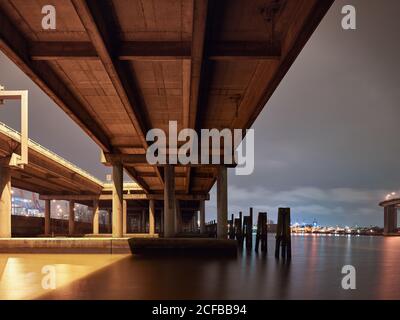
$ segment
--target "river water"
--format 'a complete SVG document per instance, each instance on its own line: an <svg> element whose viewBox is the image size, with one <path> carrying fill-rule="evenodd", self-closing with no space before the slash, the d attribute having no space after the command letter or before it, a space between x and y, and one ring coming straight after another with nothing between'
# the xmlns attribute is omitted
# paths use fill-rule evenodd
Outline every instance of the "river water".
<svg viewBox="0 0 400 320"><path fill-rule="evenodd" d="M400 299L400 237L301 235L292 235L292 258L290 262L274 259L274 238L271 234L268 239L268 251L266 255L243 251L235 259L179 257L146 258L129 255L8 255L8 267L4 270L0 286L0 298L18 298L19 293L31 292L30 296L19 296L22 298L57 299ZM28 285L21 281L15 284L16 268L27 273L34 264L37 268L45 263L54 263L57 267L58 280L62 283L54 290L39 290L39 285L32 275ZM345 264L354 266L356 273L356 289L343 290L342 285L342 268ZM0 261L5 259L5 255L0 255Z"/></svg>

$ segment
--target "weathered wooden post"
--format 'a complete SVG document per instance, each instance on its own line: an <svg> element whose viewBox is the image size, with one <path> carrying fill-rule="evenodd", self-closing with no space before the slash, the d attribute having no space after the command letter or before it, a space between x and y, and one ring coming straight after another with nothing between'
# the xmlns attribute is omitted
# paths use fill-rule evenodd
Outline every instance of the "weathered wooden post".
<svg viewBox="0 0 400 320"><path fill-rule="evenodd" d="M281 248L281 255L284 260L286 258L291 259L291 245L290 222L290 208L278 208L278 222L277 227L276 240L275 257L279 259L279 252Z"/></svg>
<svg viewBox="0 0 400 320"><path fill-rule="evenodd" d="M252 246L252 208L250 208L250 215L248 216L244 216L243 219L243 235L246 240L246 248L251 248Z"/></svg>
<svg viewBox="0 0 400 320"><path fill-rule="evenodd" d="M250 207L250 212L248 217L247 218L246 236L246 248L251 248L252 246L252 242L253 216L253 209L254 208Z"/></svg>
<svg viewBox="0 0 400 320"><path fill-rule="evenodd" d="M241 244L243 243L242 225L242 223L241 218L236 218L235 221L234 225L235 229L235 237L237 241Z"/></svg>
<svg viewBox="0 0 400 320"><path fill-rule="evenodd" d="M231 220L229 222L229 239L235 239L235 230L234 219L235 221L234 217L234 214L231 215Z"/></svg>
<svg viewBox="0 0 400 320"><path fill-rule="evenodd" d="M259 212L257 224L256 242L255 247L255 251L258 252L258 250L260 242L261 242L261 251L266 253L267 249L267 213L265 212Z"/></svg>

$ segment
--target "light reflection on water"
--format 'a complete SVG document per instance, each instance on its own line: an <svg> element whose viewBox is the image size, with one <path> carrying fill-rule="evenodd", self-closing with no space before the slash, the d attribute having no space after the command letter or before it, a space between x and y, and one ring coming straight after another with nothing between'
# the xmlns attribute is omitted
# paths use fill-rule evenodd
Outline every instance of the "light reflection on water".
<svg viewBox="0 0 400 320"><path fill-rule="evenodd" d="M400 298L400 238L329 236L307 235L309 236L294 235L292 239L293 257L290 263L274 259L274 238L270 235L268 244L269 250L266 255L243 251L236 259L176 258L144 258L128 255L25 255L0 255L0 298L33 298L132 299L289 299L297 298L318 299ZM40 269L45 264L53 264L57 266L58 289L48 294L40 287ZM346 264L355 265L357 272L357 289L346 291L341 288L341 268Z"/></svg>
<svg viewBox="0 0 400 320"><path fill-rule="evenodd" d="M41 297L43 298L90 299L400 299L400 238L393 238L357 236L292 235L292 259L290 263L274 259L274 236L270 235L268 241L268 251L266 255L243 251L236 259L228 259L181 257L146 258L134 256L129 256L83 278ZM344 264L352 264L357 270L357 290L342 290L341 285L342 276L341 271Z"/></svg>

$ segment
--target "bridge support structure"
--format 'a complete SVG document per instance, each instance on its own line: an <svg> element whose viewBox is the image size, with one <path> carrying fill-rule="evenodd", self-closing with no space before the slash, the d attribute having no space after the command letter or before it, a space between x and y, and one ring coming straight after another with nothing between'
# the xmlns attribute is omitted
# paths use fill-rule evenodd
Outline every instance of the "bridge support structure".
<svg viewBox="0 0 400 320"><path fill-rule="evenodd" d="M199 224L200 229L200 233L203 234L206 232L205 227L205 201L203 200L200 201L199 215L199 219L200 225Z"/></svg>
<svg viewBox="0 0 400 320"><path fill-rule="evenodd" d="M0 162L0 238L11 238L11 220L12 198L11 179L10 168L7 166L2 166Z"/></svg>
<svg viewBox="0 0 400 320"><path fill-rule="evenodd" d="M99 233L99 202L98 200L94 200L93 203L93 233L94 235L98 235Z"/></svg>
<svg viewBox="0 0 400 320"><path fill-rule="evenodd" d="M388 235L392 234L397 233L397 209L396 205L390 205L384 207L384 235Z"/></svg>
<svg viewBox="0 0 400 320"><path fill-rule="evenodd" d="M48 200L45 200L45 207L44 218L45 222L44 226L44 233L47 237L48 236L51 234L51 202L48 198Z"/></svg>
<svg viewBox="0 0 400 320"><path fill-rule="evenodd" d="M228 208L227 185L227 167L222 165L218 167L217 184L217 239L226 239L227 237Z"/></svg>
<svg viewBox="0 0 400 320"><path fill-rule="evenodd" d="M69 201L69 225L68 223L69 229L69 236L73 236L75 231L75 201L71 201L73 200Z"/></svg>
<svg viewBox="0 0 400 320"><path fill-rule="evenodd" d="M113 165L113 169L112 173L113 177L112 188L112 237L117 238L123 237L123 169L122 164L118 163Z"/></svg>
<svg viewBox="0 0 400 320"><path fill-rule="evenodd" d="M175 192L174 165L166 165L164 168L164 238L172 238L175 234L176 203Z"/></svg>
<svg viewBox="0 0 400 320"><path fill-rule="evenodd" d="M154 199L150 199L149 202L149 233L150 235L154 235L155 233L155 203Z"/></svg>

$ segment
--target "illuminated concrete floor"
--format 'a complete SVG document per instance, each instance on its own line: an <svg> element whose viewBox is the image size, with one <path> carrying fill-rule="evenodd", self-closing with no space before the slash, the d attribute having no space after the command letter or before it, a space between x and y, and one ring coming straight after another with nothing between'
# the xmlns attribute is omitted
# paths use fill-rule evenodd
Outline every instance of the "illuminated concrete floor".
<svg viewBox="0 0 400 320"><path fill-rule="evenodd" d="M56 288L59 289L75 281L79 280L130 255L122 254L113 255L107 254L5 254L0 254L0 299L35 299L47 293L50 289L43 289L42 282L48 273L43 268L47 266L54 267L56 278Z"/></svg>

